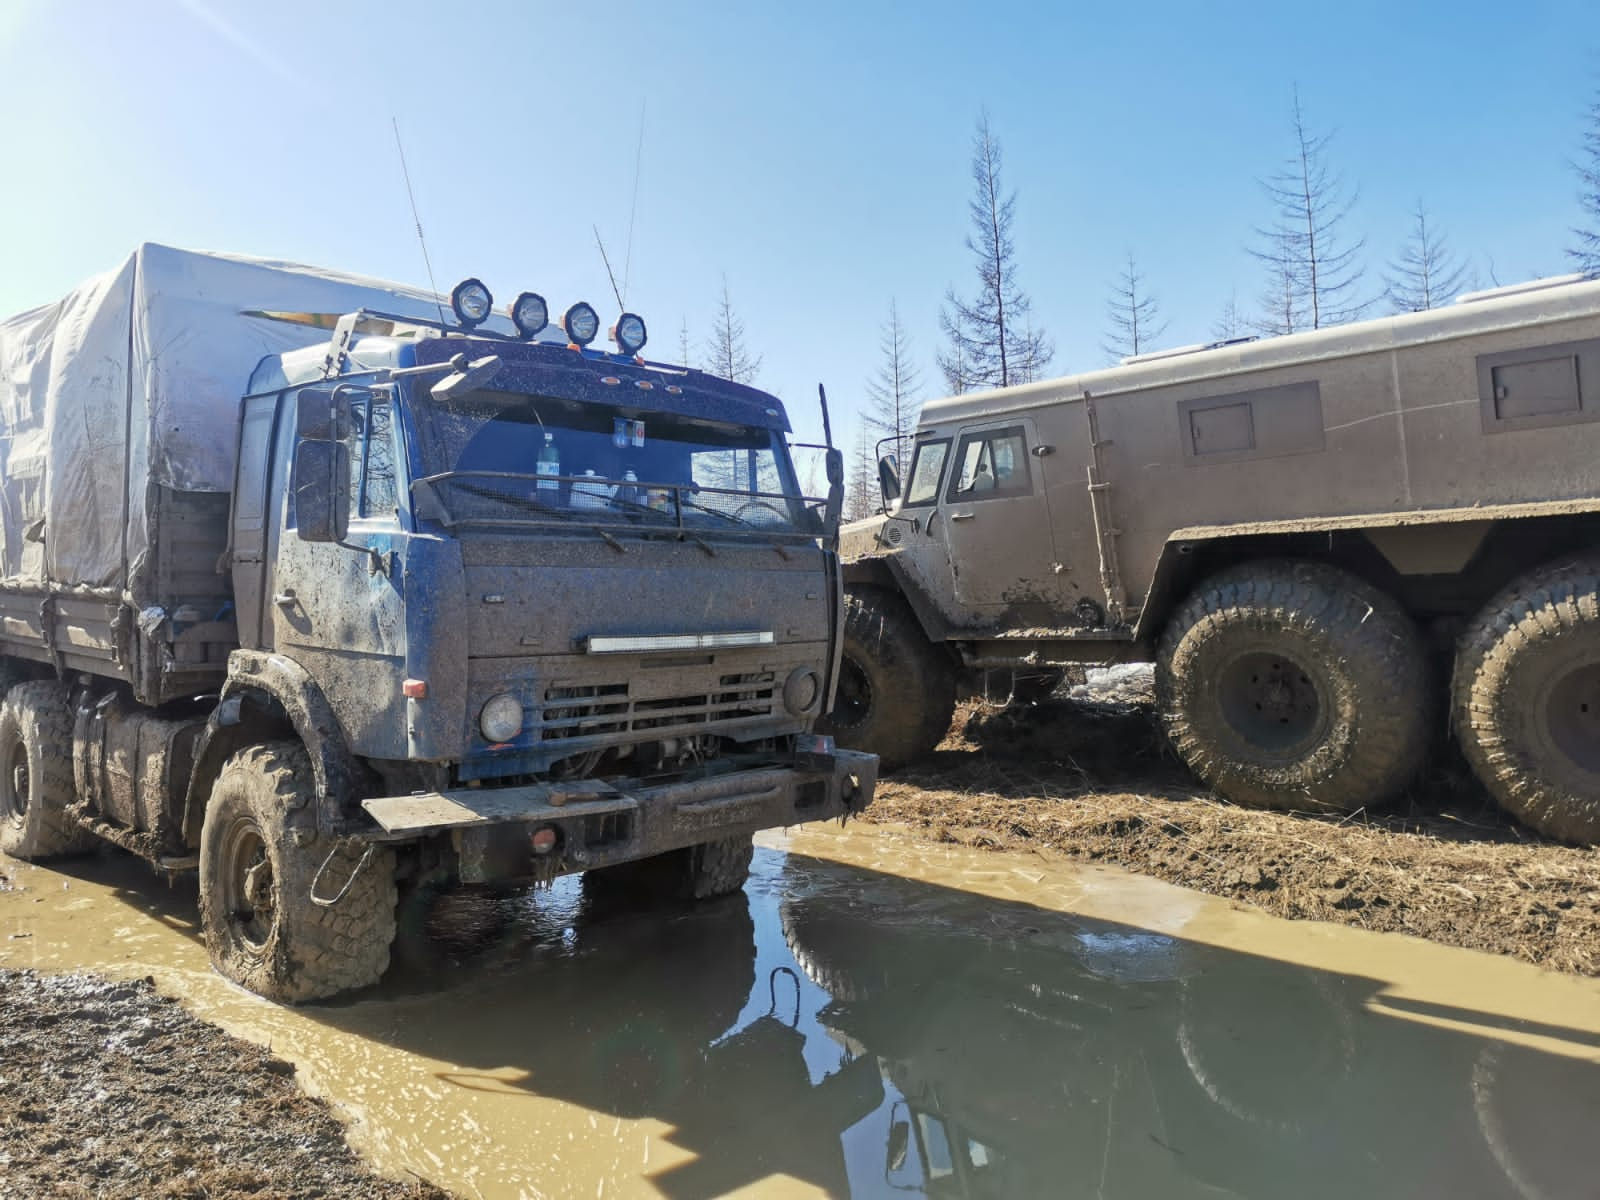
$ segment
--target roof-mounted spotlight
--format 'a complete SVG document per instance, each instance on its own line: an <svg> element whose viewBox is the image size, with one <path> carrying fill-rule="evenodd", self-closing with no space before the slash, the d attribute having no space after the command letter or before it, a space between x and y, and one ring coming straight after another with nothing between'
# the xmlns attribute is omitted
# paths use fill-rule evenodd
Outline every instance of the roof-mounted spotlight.
<svg viewBox="0 0 1600 1200"><path fill-rule="evenodd" d="M531 292L522 292L509 307L509 314L518 333L522 338L530 340L548 326L548 308L545 300L541 295Z"/></svg>
<svg viewBox="0 0 1600 1200"><path fill-rule="evenodd" d="M570 342L579 346L587 346L598 336L600 325L599 318L595 309L587 303L581 301L569 307L563 318L563 326Z"/></svg>
<svg viewBox="0 0 1600 1200"><path fill-rule="evenodd" d="M612 337L622 354L632 357L637 355L647 342L647 329L644 320L635 313L623 312L610 332Z"/></svg>
<svg viewBox="0 0 1600 1200"><path fill-rule="evenodd" d="M493 306L492 295L484 284L476 278L469 278L456 285L451 294L451 306L460 324L469 329L476 327L490 316Z"/></svg>

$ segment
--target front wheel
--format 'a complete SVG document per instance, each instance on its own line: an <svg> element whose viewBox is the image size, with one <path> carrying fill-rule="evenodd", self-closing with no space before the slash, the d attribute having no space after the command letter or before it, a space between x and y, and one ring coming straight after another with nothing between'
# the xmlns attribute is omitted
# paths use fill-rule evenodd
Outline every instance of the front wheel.
<svg viewBox="0 0 1600 1200"><path fill-rule="evenodd" d="M1499 594L1481 612L1461 639L1453 685L1453 723L1464 753L1477 776L1505 811L1547 836L1587 845L1600 844L1600 559L1591 557L1538 570Z"/></svg>
<svg viewBox="0 0 1600 1200"><path fill-rule="evenodd" d="M1162 640L1156 674L1158 703L1172 744L1193 771L1225 798L1254 807L1320 811L1351 811L1385 802L1416 773L1427 738L1430 693L1425 655L1415 626L1392 598L1347 572L1319 563L1271 562L1242 565L1217 574L1191 595L1173 619Z"/></svg>
<svg viewBox="0 0 1600 1200"><path fill-rule="evenodd" d="M213 788L202 828L199 869L202 930L213 965L225 977L270 1000L299 1004L375 983L387 969L395 928L396 893L392 850L345 846L316 831L313 771L306 750L296 742L279 742L243 749L227 760ZM339 898L329 905L312 900L314 885L323 899Z"/></svg>
<svg viewBox="0 0 1600 1200"><path fill-rule="evenodd" d="M833 735L842 747L876 753L885 769L901 766L931 752L948 731L955 709L955 675L946 652L930 643L899 596L878 588L861 588L847 593L842 657L834 707L818 724L818 731Z"/></svg>

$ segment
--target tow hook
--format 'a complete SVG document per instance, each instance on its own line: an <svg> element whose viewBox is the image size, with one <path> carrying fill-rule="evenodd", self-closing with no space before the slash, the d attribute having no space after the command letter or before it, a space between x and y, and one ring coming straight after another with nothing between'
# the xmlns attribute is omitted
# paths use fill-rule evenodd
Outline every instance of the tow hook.
<svg viewBox="0 0 1600 1200"><path fill-rule="evenodd" d="M313 904L325 908L330 908L338 904L349 892L356 880L371 860L376 849L376 843L369 842L342 888L332 898L324 898L318 894L318 886L332 861L352 839L340 839L330 851L313 878L309 891L309 897Z"/></svg>

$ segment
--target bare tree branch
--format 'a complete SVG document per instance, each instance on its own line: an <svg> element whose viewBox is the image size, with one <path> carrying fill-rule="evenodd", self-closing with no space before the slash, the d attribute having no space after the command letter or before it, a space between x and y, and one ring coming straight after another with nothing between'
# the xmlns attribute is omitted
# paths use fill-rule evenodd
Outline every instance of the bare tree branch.
<svg viewBox="0 0 1600 1200"><path fill-rule="evenodd" d="M707 370L735 382L752 383L759 373L762 361L761 355L751 356L745 347L743 322L735 313L732 306L726 276L724 276L720 303L711 336L706 345Z"/></svg>
<svg viewBox="0 0 1600 1200"><path fill-rule="evenodd" d="M1575 241L1566 252L1576 269L1589 278L1600 278L1600 88L1587 108L1586 126L1581 136L1579 158L1571 164L1580 182L1579 201L1586 223L1571 230Z"/></svg>
<svg viewBox="0 0 1600 1200"><path fill-rule="evenodd" d="M1448 248L1442 234L1429 225L1426 209L1419 199L1415 211L1412 229L1397 259L1390 262L1385 278L1386 293L1395 312L1424 311L1449 302L1471 286L1469 270Z"/></svg>
<svg viewBox="0 0 1600 1200"><path fill-rule="evenodd" d="M1124 270L1113 283L1107 303L1107 317L1110 327L1101 348L1114 361L1149 351L1154 341L1164 333L1168 323L1160 319L1158 300L1145 289L1143 275L1138 271L1134 256L1130 250Z"/></svg>
<svg viewBox="0 0 1600 1200"><path fill-rule="evenodd" d="M902 460L915 428L920 405L916 397L921 385L920 372L911 358L909 336L898 318L897 303L891 298L888 318L882 327L880 342L882 357L878 370L865 386L868 407L866 416L869 426L880 434L894 439L894 451Z"/></svg>

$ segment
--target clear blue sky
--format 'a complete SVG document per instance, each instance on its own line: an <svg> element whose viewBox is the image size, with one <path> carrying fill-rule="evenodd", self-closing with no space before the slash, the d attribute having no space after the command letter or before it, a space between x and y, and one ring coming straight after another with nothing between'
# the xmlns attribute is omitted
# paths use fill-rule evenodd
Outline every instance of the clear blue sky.
<svg viewBox="0 0 1600 1200"><path fill-rule="evenodd" d="M724 273L766 386L782 395L809 434L817 380L826 381L844 430L878 359L879 326L895 296L932 396L939 302L948 285L973 286L965 237L973 119L985 105L1005 150L1006 182L1017 190L1020 280L1057 347L1056 372L1101 366L1107 289L1127 251L1135 252L1170 323L1165 343L1203 341L1231 292L1251 307L1262 280L1245 247L1269 214L1257 182L1288 156L1291 89L1297 84L1312 128L1336 131L1330 157L1360 191L1351 231L1367 236L1368 288L1402 242L1419 197L1455 247L1504 282L1567 270L1562 253L1579 212L1571 161L1600 71L1600 4L1590 0L1260 4L1151 1L1136 5L478 3L459 16L450 4L199 0L0 0L0 110L6 113L0 212L0 314L50 300L147 240L295 259L415 283L426 282L389 124L397 114L439 285L476 273L504 300L525 287L542 291L557 309L580 297L615 315L590 226L598 224L620 274L626 253L641 107L645 116L628 303L651 323L653 355L676 359L681 318L697 349L708 334Z"/></svg>

